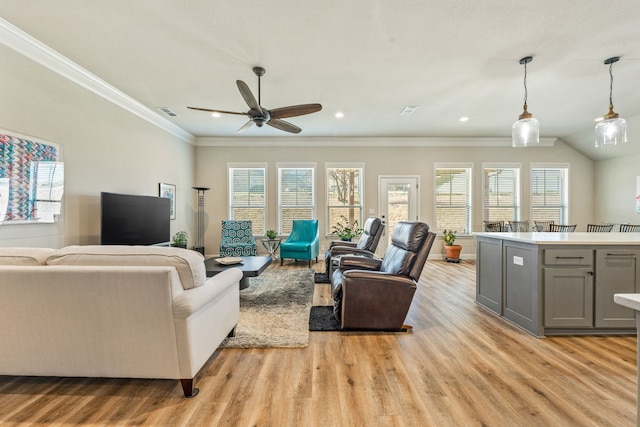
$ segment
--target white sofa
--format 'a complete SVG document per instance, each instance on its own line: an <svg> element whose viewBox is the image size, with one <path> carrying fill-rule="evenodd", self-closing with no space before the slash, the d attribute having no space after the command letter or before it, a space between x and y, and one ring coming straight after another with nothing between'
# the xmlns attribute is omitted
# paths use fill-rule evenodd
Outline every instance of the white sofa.
<svg viewBox="0 0 640 427"><path fill-rule="evenodd" d="M195 376L225 338L233 335L239 316L239 283L243 273L235 267L207 279L203 256L197 252L178 248L131 246L70 246L58 250L39 248L0 248L0 375L181 379L185 397L194 397L198 391L193 385Z"/></svg>

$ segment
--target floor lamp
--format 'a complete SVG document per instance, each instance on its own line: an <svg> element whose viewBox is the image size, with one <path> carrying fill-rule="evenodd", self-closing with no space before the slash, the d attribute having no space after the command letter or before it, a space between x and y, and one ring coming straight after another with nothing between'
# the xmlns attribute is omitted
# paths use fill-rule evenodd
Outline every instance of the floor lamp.
<svg viewBox="0 0 640 427"><path fill-rule="evenodd" d="M199 187L191 187L197 191L197 195L198 199L197 204L197 222L196 243L193 250L200 252L203 256L205 254L204 241L204 192L210 189L209 188Z"/></svg>

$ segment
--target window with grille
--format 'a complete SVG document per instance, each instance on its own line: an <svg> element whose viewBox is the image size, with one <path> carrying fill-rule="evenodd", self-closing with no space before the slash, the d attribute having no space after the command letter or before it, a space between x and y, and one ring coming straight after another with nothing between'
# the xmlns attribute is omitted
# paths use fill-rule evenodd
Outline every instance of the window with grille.
<svg viewBox="0 0 640 427"><path fill-rule="evenodd" d="M253 167L235 167L231 164L228 169L229 173L229 219L240 220L252 220L252 232L257 235L262 235L266 230L266 166L262 165Z"/></svg>
<svg viewBox="0 0 640 427"><path fill-rule="evenodd" d="M520 221L520 167L511 165L492 165L491 164L483 166L483 221Z"/></svg>
<svg viewBox="0 0 640 427"><path fill-rule="evenodd" d="M435 164L435 198L436 220L436 230L439 232L452 229L460 233L468 233L471 228L471 208L472 204L471 191L472 165L461 165Z"/></svg>
<svg viewBox="0 0 640 427"><path fill-rule="evenodd" d="M278 184L279 224L279 233L283 235L288 235L292 227L292 221L296 219L314 219L315 213L315 180L314 178L315 166L311 165L303 165L299 166L278 166Z"/></svg>
<svg viewBox="0 0 640 427"><path fill-rule="evenodd" d="M363 168L361 164L347 165L327 164L326 174L327 180L326 186L327 190L327 213L328 217L327 226L327 234L331 234L334 230L337 223L339 222L344 225L355 226L350 228L361 228L363 224L362 220Z"/></svg>
<svg viewBox="0 0 640 427"><path fill-rule="evenodd" d="M531 219L534 221L547 221L552 220L557 224L568 224L568 175L569 169L567 165L556 166L552 165L548 166L540 166L532 165L531 174Z"/></svg>

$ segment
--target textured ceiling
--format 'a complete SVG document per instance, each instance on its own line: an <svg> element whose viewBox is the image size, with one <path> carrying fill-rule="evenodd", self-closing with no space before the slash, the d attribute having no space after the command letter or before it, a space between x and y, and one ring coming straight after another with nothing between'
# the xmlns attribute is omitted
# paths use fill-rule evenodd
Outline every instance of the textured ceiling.
<svg viewBox="0 0 640 427"><path fill-rule="evenodd" d="M274 0L270 2L194 0L55 0L3 0L0 4L1 17L150 108L168 107L180 115L169 120L196 136L231 137L290 137L285 133L269 127L253 127L239 135L235 133L247 120L240 116L226 115L216 119L203 112L187 110L187 105L243 112L248 109L236 87L237 78L246 82L257 96L257 79L251 68L259 64L267 69L262 81L262 105L268 109L316 101L324 105L321 112L288 120L303 129L301 137L510 137L512 123L522 111L524 67L517 61L528 54L535 58L528 68L528 108L540 122L542 137L561 138L593 159L640 153L640 7L638 0L597 1L581 0L518 2L506 0L486 0L481 2L406 0L399 2L349 0L313 2L294 0ZM616 55L622 60L613 66L615 110L630 121L629 145L600 151L593 149L593 119L608 111L609 75L603 59ZM413 115L404 117L399 114L406 105L420 106ZM335 119L336 111L343 111L346 117ZM458 122L461 116L470 117L467 123Z"/></svg>

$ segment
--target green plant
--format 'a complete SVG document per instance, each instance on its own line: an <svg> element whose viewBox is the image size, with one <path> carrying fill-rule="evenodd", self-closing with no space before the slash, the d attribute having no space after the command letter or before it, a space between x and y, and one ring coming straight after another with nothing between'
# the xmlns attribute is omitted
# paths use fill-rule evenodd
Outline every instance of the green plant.
<svg viewBox="0 0 640 427"><path fill-rule="evenodd" d="M186 231L178 231L173 235L172 240L173 246L186 247L187 244L188 234Z"/></svg>
<svg viewBox="0 0 640 427"><path fill-rule="evenodd" d="M456 239L456 235L457 231L449 230L444 229L446 230L443 231L445 245L449 246L453 246Z"/></svg>
<svg viewBox="0 0 640 427"><path fill-rule="evenodd" d="M344 224L341 222L336 223L333 229L332 235L337 235L342 240L349 240L362 234L363 230L364 229L358 228L358 219L354 220L352 224L350 224L348 219L343 215L341 215L342 220L343 218Z"/></svg>
<svg viewBox="0 0 640 427"><path fill-rule="evenodd" d="M265 232L265 236L269 239L275 239L278 235L277 231L275 230L268 230Z"/></svg>

